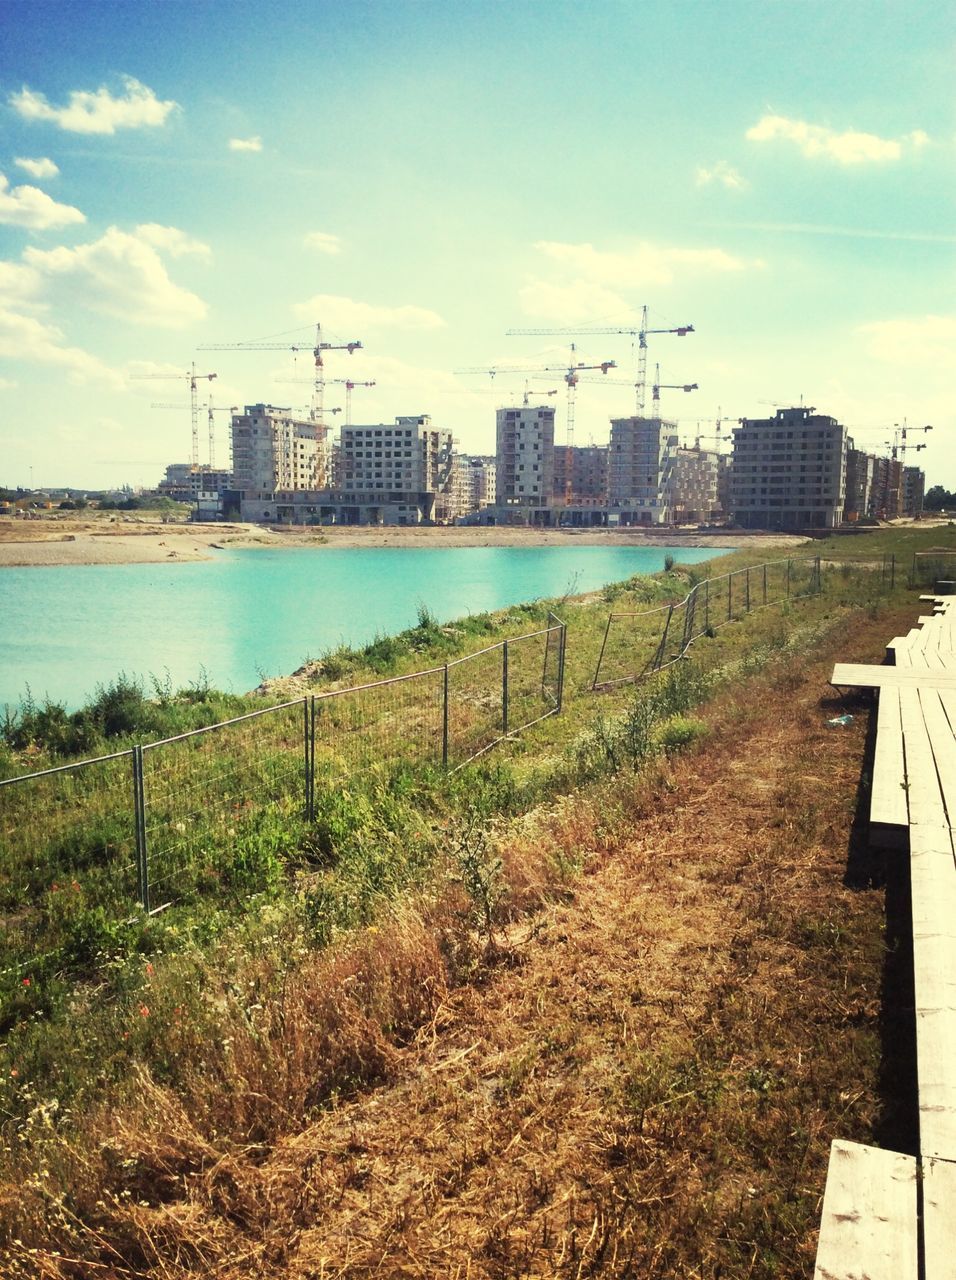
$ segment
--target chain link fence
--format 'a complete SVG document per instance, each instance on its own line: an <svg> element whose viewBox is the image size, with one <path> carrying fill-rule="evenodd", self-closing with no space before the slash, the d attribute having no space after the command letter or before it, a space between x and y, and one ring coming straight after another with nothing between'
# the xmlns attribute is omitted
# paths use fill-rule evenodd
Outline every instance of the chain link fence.
<svg viewBox="0 0 956 1280"><path fill-rule="evenodd" d="M610 613L591 686L592 691L638 681L678 660L699 635L715 633L720 627L739 620L757 608L816 593L821 587L821 557L782 560L745 568L699 582L681 601L638 612Z"/></svg>
<svg viewBox="0 0 956 1280"><path fill-rule="evenodd" d="M458 769L506 738L561 710L566 640L566 625L551 613L547 626L429 670L304 697L187 733L105 756L0 781L0 905L5 923L0 933L0 977L55 951L58 964L69 969L73 956L71 924L94 912L98 920L121 921L202 895L241 892L248 861L255 859L257 846L314 817L316 793L341 787L378 769L399 764Z"/></svg>

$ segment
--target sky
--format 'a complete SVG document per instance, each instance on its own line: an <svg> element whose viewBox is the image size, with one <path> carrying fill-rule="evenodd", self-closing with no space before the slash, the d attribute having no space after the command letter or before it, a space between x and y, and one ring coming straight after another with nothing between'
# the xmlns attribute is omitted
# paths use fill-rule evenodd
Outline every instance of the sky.
<svg viewBox="0 0 956 1280"><path fill-rule="evenodd" d="M924 467L928 481L956 490L956 7L923 0L674 0L355 1L278 4L249 0L0 1L0 486L155 486L168 463L190 460L189 371L194 361L217 408L260 402L307 409L316 324L331 345L361 341L362 350L326 354L328 422L344 421L345 378L355 381L352 422L377 423L426 412L469 452L494 452L495 407L531 398L557 404L557 440L564 440L567 365L615 360L617 368L583 377L576 391L575 443L606 443L610 418L635 411L636 350L628 333L508 336L509 329L637 329L646 305L652 330L694 325L693 334L648 336L648 378L684 439L714 447L740 417L772 416L774 406L804 403L845 423L858 446L884 453L907 425L905 462ZM201 351L204 345L261 341L288 344L290 350ZM228 459L228 411L215 414L217 463ZM206 415L201 415L200 461L208 461Z"/></svg>

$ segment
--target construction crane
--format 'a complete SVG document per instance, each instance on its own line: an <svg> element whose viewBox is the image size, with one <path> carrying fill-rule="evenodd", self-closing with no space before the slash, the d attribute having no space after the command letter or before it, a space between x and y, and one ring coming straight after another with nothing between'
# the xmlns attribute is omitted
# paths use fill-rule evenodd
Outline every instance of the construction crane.
<svg viewBox="0 0 956 1280"><path fill-rule="evenodd" d="M918 444L908 444L907 439L907 432L927 432L933 430L932 424L910 429L904 421L903 427L895 424L894 435L892 446L890 441L885 442L887 446L892 448L891 458L896 461L898 457L905 463L905 454L908 449L917 452L927 447L927 442L922 442Z"/></svg>
<svg viewBox="0 0 956 1280"><path fill-rule="evenodd" d="M255 341L220 344L207 344L200 346L197 350L236 351L261 350L290 351L296 354L310 350L314 359L313 398L311 417L319 426L323 426L324 374L323 352L345 350L351 355L356 350L362 349L363 343L357 340L339 344L322 341L321 324L317 323L315 345L310 348L303 344L269 341Z"/></svg>
<svg viewBox="0 0 956 1280"><path fill-rule="evenodd" d="M197 386L198 381L203 380L211 381L218 377L216 373L197 374L195 362L192 362L191 371L184 374L135 374L129 375L131 379L142 380L180 380L184 378L189 382L190 396L192 453L192 467L197 470L199 466L199 447L198 414L199 410Z"/></svg>
<svg viewBox="0 0 956 1280"><path fill-rule="evenodd" d="M327 379L324 385L344 385L346 389L345 425L351 425L351 415L352 393L355 387L373 387L378 384L374 381L361 382L348 379ZM300 383L310 381L310 379L294 378L277 380L285 384ZM327 412L337 412L341 410L327 410Z"/></svg>
<svg viewBox="0 0 956 1280"><path fill-rule="evenodd" d="M571 454L574 444L575 392L582 372L599 370L605 376L609 369L617 367L616 362L611 360L589 365L582 362L574 362L573 357L576 353L575 343L571 343L572 362L565 366L543 366L528 368L514 368L506 366L482 369L476 368L455 371L461 374L484 373L493 378L499 373L518 374L543 374L561 373L567 387L566 436L567 457L566 476L566 501L570 502L571 476ZM524 397L527 405L527 390Z"/></svg>
<svg viewBox="0 0 956 1280"><path fill-rule="evenodd" d="M217 407L213 405L211 392L210 388L210 395L207 405L208 429L208 450L210 471L215 469L215 425L214 414L219 413L226 413L233 414L238 412L238 405ZM230 461L230 471L232 467L232 449L230 432L230 447L229 451Z"/></svg>
<svg viewBox="0 0 956 1280"><path fill-rule="evenodd" d="M638 338L638 364L635 385L637 414L643 414L645 406L647 361L647 338L651 335L673 334L679 337L695 332L694 326L689 324L672 328L648 329L648 307L643 305L640 327L615 327L524 329L512 329L507 331L507 336L582 336L627 335Z"/></svg>
<svg viewBox="0 0 956 1280"><path fill-rule="evenodd" d="M655 367L655 381L652 388L652 417L660 420L660 390L665 389L673 389L688 392L698 389L698 384L660 384L660 367L658 363Z"/></svg>

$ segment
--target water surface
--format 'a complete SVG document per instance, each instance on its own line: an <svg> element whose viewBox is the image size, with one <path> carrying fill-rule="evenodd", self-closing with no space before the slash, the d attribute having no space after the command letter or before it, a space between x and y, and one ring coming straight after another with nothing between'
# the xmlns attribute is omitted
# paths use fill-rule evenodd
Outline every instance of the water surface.
<svg viewBox="0 0 956 1280"><path fill-rule="evenodd" d="M239 549L217 552L214 560L180 564L0 568L0 704L18 705L28 687L37 701L48 697L74 709L120 672L149 681L154 675L179 689L206 676L212 685L234 693L250 690L265 676L284 674L340 644L359 645L415 624L420 605L444 621L529 600L585 592L636 574L662 570L665 554L687 564L715 556L713 548L589 547L521 548L363 548Z"/></svg>

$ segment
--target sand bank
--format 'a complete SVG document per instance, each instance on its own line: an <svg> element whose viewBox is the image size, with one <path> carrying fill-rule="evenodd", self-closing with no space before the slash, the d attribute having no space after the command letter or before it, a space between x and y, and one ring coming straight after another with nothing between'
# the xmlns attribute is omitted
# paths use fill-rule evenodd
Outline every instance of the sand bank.
<svg viewBox="0 0 956 1280"><path fill-rule="evenodd" d="M105 516L81 519L51 518L32 521L0 519L0 567L156 563L178 563L210 559L223 549L242 547L293 548L416 548L669 545L719 548L753 545L784 547L800 545L807 540L794 536L745 533L738 531L723 533L669 530L653 533L644 530L604 529L559 530L500 527L340 527L273 529L247 524L165 524L144 519L110 519Z"/></svg>

